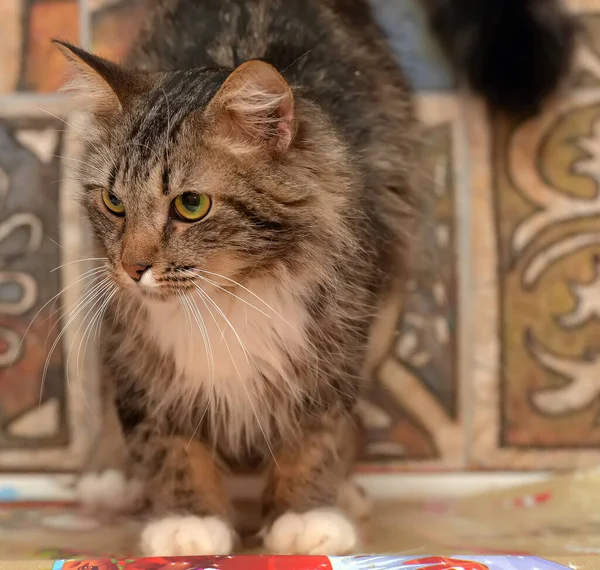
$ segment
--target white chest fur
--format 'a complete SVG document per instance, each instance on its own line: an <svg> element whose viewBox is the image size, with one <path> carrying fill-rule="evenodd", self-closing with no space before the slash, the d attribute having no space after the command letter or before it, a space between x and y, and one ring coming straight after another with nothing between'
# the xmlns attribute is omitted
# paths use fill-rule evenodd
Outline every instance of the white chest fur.
<svg viewBox="0 0 600 570"><path fill-rule="evenodd" d="M249 284L248 291L237 289L232 294L213 290L209 299L196 293L166 302L150 301L146 303L149 329L145 332L151 335L160 351L171 356L176 364L176 378L168 379L168 389L163 397L182 406L182 415L186 412L185 403L197 402L200 396L211 407L214 432L226 438L233 452L258 437L268 437L273 425L274 414L267 404L269 394L275 390L289 392L290 400L299 395L300 387L293 376L288 355L304 351L306 316L305 309L290 292L279 290L274 286L267 287L260 283Z"/></svg>

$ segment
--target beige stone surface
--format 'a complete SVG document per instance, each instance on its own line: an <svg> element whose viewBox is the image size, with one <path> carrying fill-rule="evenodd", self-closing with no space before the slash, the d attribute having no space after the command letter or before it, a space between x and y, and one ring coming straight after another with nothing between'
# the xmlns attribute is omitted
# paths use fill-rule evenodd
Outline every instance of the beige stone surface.
<svg viewBox="0 0 600 570"><path fill-rule="evenodd" d="M487 115L482 105L463 93L419 93L415 103L425 129L424 173L433 198L424 227L435 253L433 268L415 276L393 337L381 340L390 350L376 372L377 386L360 408L369 432L363 470L480 469L518 469L563 468L600 462L600 265L600 26L600 0L568 0L569 7L580 16L582 28L575 75L540 118L520 124ZM97 386L92 372L73 385L69 421L78 434L68 449L0 451L0 468L71 468L80 464L98 429ZM35 38L23 49L30 55L23 68L30 88L53 90L60 81L61 63L48 51L47 38L59 26L76 39L80 14L73 0L37 3L31 22ZM93 48L114 59L124 58L145 9L144 0L88 0L90 19L82 37L89 37ZM14 90L21 63L23 0L0 1L0 94ZM69 197L75 189L66 182L62 188L64 262L75 261L83 230ZM58 129L40 130L24 127L16 133L17 140L44 163L52 162ZM53 107L33 101L10 109L4 98L0 103L3 112L25 117L39 106L62 113L64 100ZM52 432L56 416L25 415L22 424L40 421L38 434ZM65 284L77 278L84 266L76 263L63 268ZM0 341L14 348L15 338L0 326ZM7 174L0 169L0 200L7 193ZM73 308L81 291L73 288L66 300ZM5 351L0 356L0 366L16 355ZM70 148L63 163L66 168L76 151ZM32 285L22 275L21 284Z"/></svg>
<svg viewBox="0 0 600 570"><path fill-rule="evenodd" d="M0 239L7 240L22 227L29 228L29 237L16 262L9 258L7 270L0 272L0 285L9 287L14 283L24 283L29 296L23 296L19 301L0 304L0 330L11 333L9 348L14 342L13 360L2 363L0 392L4 426L0 433L3 443L0 453L0 470L25 470L70 471L83 466L99 429L100 407L98 392L98 369L93 351L79 351L86 328L82 325L87 313L75 311L87 279L82 278L90 264L81 260L89 253L89 244L75 196L76 189L68 170L69 160L78 156L78 148L69 134L65 136L59 150L57 132L62 132L64 125L58 117L66 115L67 106L64 100L46 100L43 110L13 98L2 107L1 118L15 126L16 139L6 151L14 154L11 184L6 191L23 193L31 198L22 208L14 196L0 218ZM46 171L47 163L59 151L65 158L60 169ZM53 311L61 306L66 319L58 322ZM49 204L35 199L36 195L51 197L53 191L56 195ZM64 289L54 304L50 296ZM24 136L19 137L19 125L25 125ZM55 349L53 356L47 356L52 345ZM48 276L59 275L61 279L50 280ZM65 333L62 339L57 335L64 327ZM65 377L55 379L59 370ZM42 311L49 314L41 321Z"/></svg>
<svg viewBox="0 0 600 570"><path fill-rule="evenodd" d="M547 479L538 483L461 498L419 502L379 501L375 503L372 516L359 522L362 553L391 553L418 558L429 555L488 555L505 553L569 558L574 561L583 554L600 555L600 525L597 515L600 498L600 470L576 472ZM141 521L112 517L93 517L82 513L73 505L35 505L14 506L0 510L0 560L42 557L73 557L82 558L129 557L139 552L137 541ZM254 505L238 505L242 524L237 526L243 538L241 553L261 554L260 543L253 532L260 526ZM489 570L484 566L478 570Z"/></svg>
<svg viewBox="0 0 600 570"><path fill-rule="evenodd" d="M525 469L562 468L599 463L600 432L596 418L599 412L600 336L600 290L597 285L600 276L600 128L599 52L593 42L584 41L580 48L580 80L547 108L542 117L519 124L495 117L489 123L483 113L469 124L473 189L472 245L474 303L470 308L474 337L472 357L474 390L470 467ZM589 31L600 30L600 17L583 12L582 23Z"/></svg>
<svg viewBox="0 0 600 570"><path fill-rule="evenodd" d="M463 404L460 380L462 372L460 354L461 330L452 327L461 292L457 255L460 225L456 223L459 197L464 188L461 168L465 158L466 149L460 119L460 100L454 95L422 94L417 99L417 111L424 124L424 176L422 191L428 194L423 223L423 244L415 247L421 258L409 288L390 351L379 367L375 376L382 393L373 396L371 410L387 395L387 408L395 406L396 411L387 427L371 431L364 468L424 469L461 469L465 463L465 433L462 422Z"/></svg>

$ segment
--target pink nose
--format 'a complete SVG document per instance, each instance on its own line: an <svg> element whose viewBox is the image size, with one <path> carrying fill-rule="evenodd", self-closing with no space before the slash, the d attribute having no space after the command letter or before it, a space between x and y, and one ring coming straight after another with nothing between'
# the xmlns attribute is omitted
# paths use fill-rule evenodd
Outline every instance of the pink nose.
<svg viewBox="0 0 600 570"><path fill-rule="evenodd" d="M137 264L131 265L124 263L122 266L128 275L136 282L140 280L143 274L150 266L148 265L141 265Z"/></svg>

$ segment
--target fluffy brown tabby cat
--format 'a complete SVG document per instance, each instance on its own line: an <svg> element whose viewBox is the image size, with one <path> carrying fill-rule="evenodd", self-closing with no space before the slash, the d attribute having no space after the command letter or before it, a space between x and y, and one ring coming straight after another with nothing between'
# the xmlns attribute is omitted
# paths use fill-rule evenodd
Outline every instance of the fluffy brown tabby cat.
<svg viewBox="0 0 600 570"><path fill-rule="evenodd" d="M265 546L278 553L346 553L358 546L354 523L335 506L358 450L354 404L364 382L369 334L389 293L402 286L413 229L415 150L417 143L410 94L365 0L165 0L156 4L125 68L64 43L59 45L77 71L76 92L86 96L92 122L82 133L86 158L79 174L83 189L82 202L106 262L105 309L101 348L107 385L112 385L130 459L128 499L138 498L151 516L141 538L146 555L229 553L235 547L230 508L220 475L227 464L264 464L268 471L263 503ZM554 39L566 59L570 49L570 27L546 29L534 16L539 0L502 1L545 40ZM521 108L537 104L557 81L560 70L552 68L540 85L521 85L520 98L496 97L494 103ZM431 3L432 15L452 7L473 13L456 27L471 37L486 1L445 0ZM523 81L533 80L537 59L524 54L530 72ZM566 21L557 4L550 4L559 21ZM450 44L457 39L444 28L444 37ZM492 36L498 25L488 22Z"/></svg>

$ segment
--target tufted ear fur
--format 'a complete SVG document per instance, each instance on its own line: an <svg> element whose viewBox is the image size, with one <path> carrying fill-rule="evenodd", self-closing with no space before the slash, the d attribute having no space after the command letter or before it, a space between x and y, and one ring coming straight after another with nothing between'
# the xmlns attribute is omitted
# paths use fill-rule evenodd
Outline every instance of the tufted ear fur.
<svg viewBox="0 0 600 570"><path fill-rule="evenodd" d="M252 60L239 66L227 79L207 109L209 116L215 121L218 134L230 148L239 151L269 148L278 151L285 151L293 141L296 129L296 122L293 93L291 87L274 67L262 61Z"/></svg>
<svg viewBox="0 0 600 570"><path fill-rule="evenodd" d="M94 113L103 116L114 116L120 114L125 106L129 104L133 96L141 90L140 79L116 64L70 44L56 39L52 40L68 61L73 72L73 79L62 89L73 94L92 109Z"/></svg>

